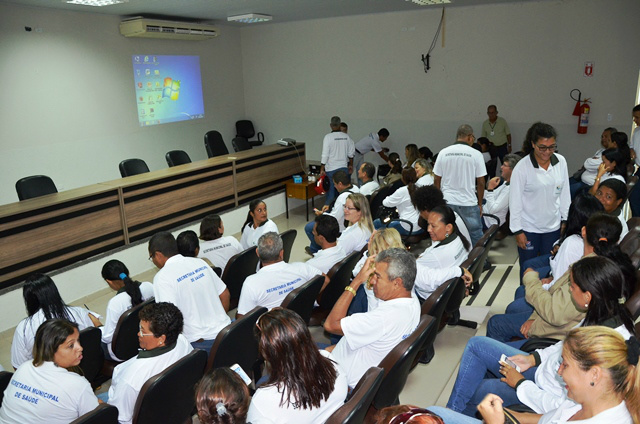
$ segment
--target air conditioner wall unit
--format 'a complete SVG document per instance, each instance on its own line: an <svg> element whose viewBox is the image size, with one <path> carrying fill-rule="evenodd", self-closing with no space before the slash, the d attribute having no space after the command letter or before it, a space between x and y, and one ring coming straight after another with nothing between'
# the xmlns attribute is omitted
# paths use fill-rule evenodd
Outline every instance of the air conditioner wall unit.
<svg viewBox="0 0 640 424"><path fill-rule="evenodd" d="M217 37L219 33L218 29L212 25L182 22L147 19L140 17L123 20L120 24L120 34L126 37L134 37L189 40L203 40Z"/></svg>

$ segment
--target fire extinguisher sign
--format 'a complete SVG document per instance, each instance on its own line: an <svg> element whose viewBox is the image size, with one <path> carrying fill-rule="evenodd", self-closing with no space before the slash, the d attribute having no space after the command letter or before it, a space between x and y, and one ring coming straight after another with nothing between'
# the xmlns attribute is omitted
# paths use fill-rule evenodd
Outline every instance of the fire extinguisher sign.
<svg viewBox="0 0 640 424"><path fill-rule="evenodd" d="M592 77L593 75L593 71L594 63L592 62L585 62L584 71L584 77Z"/></svg>

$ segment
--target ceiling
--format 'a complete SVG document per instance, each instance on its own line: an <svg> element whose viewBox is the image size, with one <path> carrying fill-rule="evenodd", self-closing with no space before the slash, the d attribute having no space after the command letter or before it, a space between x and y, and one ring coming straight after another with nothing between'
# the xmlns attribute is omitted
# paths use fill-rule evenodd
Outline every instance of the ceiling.
<svg viewBox="0 0 640 424"><path fill-rule="evenodd" d="M126 3L102 7L97 7L68 4L63 0L0 0L1 2L74 11L126 16L143 16L147 17L177 19L219 24L226 23L228 16L250 13L261 13L273 16L273 23L332 17L401 11L421 10L427 8L438 8L442 6L420 6L408 0L130 0ZM473 6L494 3L511 3L533 0L452 0L446 7ZM244 26L248 24L228 23L235 26ZM268 22L251 25L269 25Z"/></svg>

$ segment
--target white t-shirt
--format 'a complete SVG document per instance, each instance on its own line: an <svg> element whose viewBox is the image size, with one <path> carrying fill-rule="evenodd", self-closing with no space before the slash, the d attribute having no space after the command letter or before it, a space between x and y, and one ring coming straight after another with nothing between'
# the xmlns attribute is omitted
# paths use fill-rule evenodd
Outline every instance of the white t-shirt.
<svg viewBox="0 0 640 424"><path fill-rule="evenodd" d="M368 242L371 233L358 222L358 223L351 225L342 231L341 235L337 240L337 245L341 247L346 256L356 251L360 251Z"/></svg>
<svg viewBox="0 0 640 424"><path fill-rule="evenodd" d="M98 407L98 401L89 383L84 377L57 366L52 362L45 362L36 368L31 361L27 361L18 368L4 393L4 397L0 411L0 423L30 423L67 424L82 415Z"/></svg>
<svg viewBox="0 0 640 424"><path fill-rule="evenodd" d="M36 332L38 328L46 319L42 310L38 310L33 316L23 319L18 325L15 330L11 349L11 358L12 366L17 369L22 364L33 359L32 353ZM94 326L89 317L89 310L80 307L68 306L67 310L72 321L78 324L80 330Z"/></svg>
<svg viewBox="0 0 640 424"><path fill-rule="evenodd" d="M355 149L363 155L369 152L373 151L377 153L381 152L383 150L382 145L379 139L379 135L376 133L370 133L369 135L363 138L355 144Z"/></svg>
<svg viewBox="0 0 640 424"><path fill-rule="evenodd" d="M447 203L459 206L473 206L478 204L478 199L476 193L476 179L487 174L484 160L481 152L462 142L458 142L441 150L434 167L434 174L441 177L441 181L440 188Z"/></svg>
<svg viewBox="0 0 640 424"><path fill-rule="evenodd" d="M370 312L354 314L344 318L340 322L344 335L337 344L332 352L337 362L347 374L347 380L350 387L355 387L362 376L371 366L377 366L392 349L401 341L411 335L418 325L420 316L420 304L415 297L388 300L379 304L377 308Z"/></svg>
<svg viewBox="0 0 640 424"><path fill-rule="evenodd" d="M636 127L633 132L631 139L630 147L633 148L636 154L635 161L636 164L640 166L640 127Z"/></svg>
<svg viewBox="0 0 640 424"><path fill-rule="evenodd" d="M435 242L420 255L416 261L417 267L417 273L414 285L414 290L421 298L426 300L428 296L442 284L452 278L461 276L462 272L460 265L467 259L468 254L460 238L456 235L451 235L450 237L440 242Z"/></svg>
<svg viewBox="0 0 640 424"><path fill-rule="evenodd" d="M213 340L221 329L230 323L230 319L223 307L219 297L226 289L226 285L222 281L202 259L187 257L178 254L169 258L162 269L154 276L154 292L156 302L170 302L177 306L183 314L184 322L183 334L191 343L200 339Z"/></svg>
<svg viewBox="0 0 640 424"><path fill-rule="evenodd" d="M217 239L200 242L200 249L198 255L199 258L207 258L214 266L219 267L224 271L228 261L233 256L240 253L244 250L241 244L232 236L223 236Z"/></svg>
<svg viewBox="0 0 640 424"><path fill-rule="evenodd" d="M354 157L355 149L354 142L347 134L340 131L335 131L326 135L323 140L321 159L321 163L325 165L325 171L328 172L341 168L347 168L349 159Z"/></svg>
<svg viewBox="0 0 640 424"><path fill-rule="evenodd" d="M298 408L290 404L280 406L283 388L279 389L276 385L258 388L252 398L247 417L247 422L254 424L274 423L281 424L324 423L330 416L336 410L343 405L348 391L348 386L346 376L344 372L339 365L334 364L338 374L335 382L333 391L326 400L322 401L319 408L305 409ZM335 360L329 352L321 350L321 354L331 359Z"/></svg>
<svg viewBox="0 0 640 424"><path fill-rule="evenodd" d="M494 215L501 221L497 224L500 226L505 223L507 214L509 209L509 201L510 183L504 183L491 191L484 191L484 198L486 201L483 205L483 214L489 214ZM485 217L484 220L485 225L488 227L496 223L493 218Z"/></svg>
<svg viewBox="0 0 640 424"><path fill-rule="evenodd" d="M601 424L633 424L633 420L628 410L624 401L612 408L606 410L588 419L569 421L572 416L582 409L581 405L573 403L570 399L559 406L557 410L548 413L542 416L537 424L561 424L568 423Z"/></svg>
<svg viewBox="0 0 640 424"><path fill-rule="evenodd" d="M119 424L131 424L135 406L140 390L147 380L163 371L191 352L193 348L184 336L180 334L173 349L168 351L164 348L158 348L148 351L141 351L138 355L115 367L109 391L109 404L117 407L119 412L118 418Z"/></svg>
<svg viewBox="0 0 640 424"><path fill-rule="evenodd" d="M425 174L417 180L415 184L418 187L426 186L435 184L434 183L434 179L432 175L430 174Z"/></svg>
<svg viewBox="0 0 640 424"><path fill-rule="evenodd" d="M347 256L344 251L341 247L336 245L336 246L320 250L314 254L313 258L310 259L305 263L321 271L322 273L327 274L334 265L342 260Z"/></svg>
<svg viewBox="0 0 640 424"><path fill-rule="evenodd" d="M257 228L254 228L253 223L249 223L243 228L240 243L243 249L245 250L253 246L257 246L258 241L261 236L265 233L270 232L274 232L278 233L278 227L273 221L269 219L264 224Z"/></svg>
<svg viewBox="0 0 640 424"><path fill-rule="evenodd" d="M105 322L103 327L100 327L102 334L102 342L107 344L109 352L113 360L122 361L114 355L111 344L117 324L122 314L132 307L130 296L124 290L109 300L107 305ZM149 282L142 282L140 286L143 302L154 296L153 285Z"/></svg>
<svg viewBox="0 0 640 424"><path fill-rule="evenodd" d="M580 234L575 234L566 238L562 243L558 251L554 257L549 260L551 271L554 278L558 278L564 274L572 264L581 259L584 253L584 242Z"/></svg>
<svg viewBox="0 0 640 424"><path fill-rule="evenodd" d="M408 221L413 224L413 232L415 233L421 229L418 225L418 221L420 216L418 211L413 204L407 186L403 186L399 188L392 194L383 199L383 205L387 207L396 207L400 218ZM402 227L407 231L411 230L410 227L407 223L401 223Z"/></svg>
<svg viewBox="0 0 640 424"><path fill-rule="evenodd" d="M344 206L347 199L350 194L360 192L358 186L353 185L338 195L331 210L324 214L332 216L337 220L341 232L345 231L344 222L345 221L344 214Z"/></svg>
<svg viewBox="0 0 640 424"><path fill-rule="evenodd" d="M243 284L238 304L237 313L242 315L246 314L257 306L265 307L271 309L280 305L289 292L310 280L317 275L322 275L321 271L305 263L287 263L283 261L264 266L255 274L248 276Z"/></svg>
<svg viewBox="0 0 640 424"><path fill-rule="evenodd" d="M363 184L359 187L359 191L361 194L365 196L370 195L374 192L379 188L379 184L375 181L374 182L373 180Z"/></svg>
<svg viewBox="0 0 640 424"><path fill-rule="evenodd" d="M586 159L583 165L585 169L581 176L581 179L584 184L591 186L595 183L595 179L597 176L598 167L602 162L602 152L606 149L600 149L596 151L593 157Z"/></svg>

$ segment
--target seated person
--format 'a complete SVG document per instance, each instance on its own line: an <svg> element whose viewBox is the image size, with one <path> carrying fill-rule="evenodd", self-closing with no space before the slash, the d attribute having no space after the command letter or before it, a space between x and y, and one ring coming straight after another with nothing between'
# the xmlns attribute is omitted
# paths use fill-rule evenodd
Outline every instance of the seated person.
<svg viewBox="0 0 640 424"><path fill-rule="evenodd" d="M44 321L55 318L65 319L77 324L80 330L94 326L89 316L91 312L84 308L69 306L63 301L53 280L47 275L38 273L27 277L22 292L28 316L19 323L15 330L11 347L11 364L17 369L22 364L33 359L33 352L34 340L37 330Z"/></svg>
<svg viewBox="0 0 640 424"><path fill-rule="evenodd" d="M488 217L483 217L483 225L486 229L495 224L500 226L506 222L506 216L509 208L509 184L512 171L520 157L514 154L507 154L504 158L501 167L501 173L502 177L495 177L489 180L487 187L488 190L484 192L484 201L482 209L483 215L488 214L496 216L500 221L496 223L494 218Z"/></svg>
<svg viewBox="0 0 640 424"><path fill-rule="evenodd" d="M386 197L382 202L385 207L393 208L397 208L400 219L411 222L412 226L407 223L400 221L393 220L386 226L396 229L402 235L420 234L425 231L418 225L419 214L412 200L413 194L416 189L416 184L417 178L415 169L411 167L403 169L402 174L402 180L405 185L399 188L392 194ZM374 227L377 229L385 226L379 218L374 221Z"/></svg>
<svg viewBox="0 0 640 424"><path fill-rule="evenodd" d="M111 344L115 330L121 315L131 308L153 297L153 285L149 282L139 282L132 279L128 270L124 263L116 259L107 261L104 265L101 272L102 278L106 281L110 288L118 292L115 296L109 300L107 305L105 323L103 327L94 315L89 316L102 331L102 346L105 353L105 358L120 362L123 361L114 355Z"/></svg>
<svg viewBox="0 0 640 424"><path fill-rule="evenodd" d="M280 424L323 423L330 417L333 412L343 405L348 392L346 373L335 357L325 350L319 350L311 337L308 327L298 314L288 309L276 308L261 316L256 323L259 352L264 359L269 373L267 381L259 386L252 398L247 417L247 421L254 423L271 422L275 421Z"/></svg>
<svg viewBox="0 0 640 424"><path fill-rule="evenodd" d="M339 194L331 205L324 205L321 210L315 210L316 216L322 214L327 214L333 216L337 221L341 231L344 231L344 223L345 217L344 212L344 208L347 197L352 193L359 193L358 187L352 185L347 173L343 171L336 171L332 177L335 187ZM305 225L305 232L311 242L309 246L304 249L308 254L313 255L321 248L315 243L312 231L316 221L311 221Z"/></svg>
<svg viewBox="0 0 640 424"><path fill-rule="evenodd" d="M333 266L342 260L347 256L341 247L337 246L337 239L340 235L339 225L333 216L323 214L316 216L313 231L314 241L322 248L314 254L313 258L309 259L306 263L311 266L321 271L322 273L327 274Z"/></svg>
<svg viewBox="0 0 640 424"><path fill-rule="evenodd" d="M366 245L369 238L374 229L368 201L362 194L354 193L347 196L344 207L344 217L348 225L337 240L337 245L341 247L345 254L348 255L355 251L359 251Z"/></svg>
<svg viewBox="0 0 640 424"><path fill-rule="evenodd" d="M190 257L194 258L198 257L199 251L199 241L197 235L193 230L187 230L180 233L176 239L179 254L185 257ZM200 258L212 267L214 266L208 258L204 257L205 258Z"/></svg>
<svg viewBox="0 0 640 424"><path fill-rule="evenodd" d="M620 238L621 241L628 232L628 226L623 213L623 202L627 196L627 185L616 179L609 179L602 182L598 188L595 195L598 200L602 203L605 213L616 217L619 219L622 226L622 232Z"/></svg>
<svg viewBox="0 0 640 424"><path fill-rule="evenodd" d="M569 179L570 184L571 200L581 191L590 187L594 184L597 174L598 168L602 162L602 152L606 149L618 147L612 140L611 135L618 130L612 127L608 127L601 134L601 148L596 151L592 157L586 159L583 165L577 173Z"/></svg>
<svg viewBox="0 0 640 424"><path fill-rule="evenodd" d="M368 162L364 162L357 171L358 179L362 181L359 188L361 194L365 196L370 196L375 191L379 188L379 184L375 181L373 179L375 172L375 166Z"/></svg>
<svg viewBox="0 0 640 424"><path fill-rule="evenodd" d="M401 180L402 166L402 162L398 153L393 152L389 154L389 159L387 163L389 165L390 169L389 173L383 178L383 186L388 186L393 184L397 181Z"/></svg>
<svg viewBox="0 0 640 424"><path fill-rule="evenodd" d="M460 266L468 258L469 242L459 231L456 226L454 211L447 206L437 206L431 210L428 219L428 231L433 244L423 252L417 259L417 273L414 286L414 290L421 303L428 298L431 293L448 280L459 276L463 273L470 277L469 273ZM471 284L468 277L466 283Z"/></svg>
<svg viewBox="0 0 640 424"><path fill-rule="evenodd" d="M231 322L227 312L230 302L230 295L226 286L222 281L204 261L198 258L184 257L178 253L177 242L171 233L165 232L156 233L150 240L148 246L149 256L153 263L160 269L154 277L154 293L156 302L170 302L177 306L182 313L184 321L183 335L194 347L209 351L219 331Z"/></svg>
<svg viewBox="0 0 640 424"><path fill-rule="evenodd" d="M67 424L82 415L91 411L97 407L99 402L93 391L89 382L82 376L75 372L81 362L83 349L79 342L78 325L65 319L53 318L42 323L36 331L33 352L33 360L29 360L21 364L13 375L5 391L0 412L0 423L32 423Z"/></svg>
<svg viewBox="0 0 640 424"><path fill-rule="evenodd" d="M261 235L267 232L279 232L277 226L272 220L268 219L266 203L260 199L253 199L249 205L249 211L245 222L242 227L241 234L242 232L240 243L243 249L248 249L249 247L256 246L257 242Z"/></svg>
<svg viewBox="0 0 640 424"><path fill-rule="evenodd" d="M243 251L242 245L233 236L224 236L224 226L220 215L206 215L203 219L200 225L200 238L202 241L200 244L200 250L197 256L201 258L206 258L215 266L224 270L230 258Z"/></svg>
<svg viewBox="0 0 640 424"><path fill-rule="evenodd" d="M191 352L193 348L187 340L181 333L183 328L183 318L181 312L175 305L165 302L147 304L139 313L140 321L140 330L138 334L141 350L138 355L115 367L108 394L108 403L117 407L119 412L118 419L119 423L131 423L139 392L148 379L158 374Z"/></svg>
<svg viewBox="0 0 640 424"><path fill-rule="evenodd" d="M375 366L401 341L410 335L417 327L420 317L420 305L417 299L411 296L416 273L415 258L404 249L391 248L369 258L363 269L369 269L374 262L374 272L371 281L376 298L383 301L378 307L370 312L346 315L359 287L365 281L358 279L354 279L337 301L324 324L325 331L343 336L337 344L325 348L334 355L336 361L346 373L349 387L355 387L362 376L370 367Z"/></svg>
<svg viewBox="0 0 640 424"><path fill-rule="evenodd" d="M601 182L603 182L609 179L616 179L626 184L627 178L627 165L630 159L631 158L625 157L620 149L606 149L602 154L602 162L598 168L596 178L593 185L588 192L594 196Z"/></svg>
<svg viewBox="0 0 640 424"><path fill-rule="evenodd" d="M417 180L415 184L418 187L426 185L433 185L434 181L434 176L432 166L426 159L420 158L414 162L414 168L416 172Z"/></svg>
<svg viewBox="0 0 640 424"><path fill-rule="evenodd" d="M248 387L239 375L228 367L220 367L212 370L203 376L196 389L196 405L198 417L201 424L242 424L246 423L246 418L251 398Z"/></svg>
<svg viewBox="0 0 640 424"><path fill-rule="evenodd" d="M323 274L319 270L305 263L287 263L283 261L283 243L281 238L277 233L269 232L262 235L259 240L256 253L262 263L262 267L254 274L247 277L242 287L236 315L238 319L249 312L258 305L270 309L280 305L288 293L316 276Z"/></svg>

